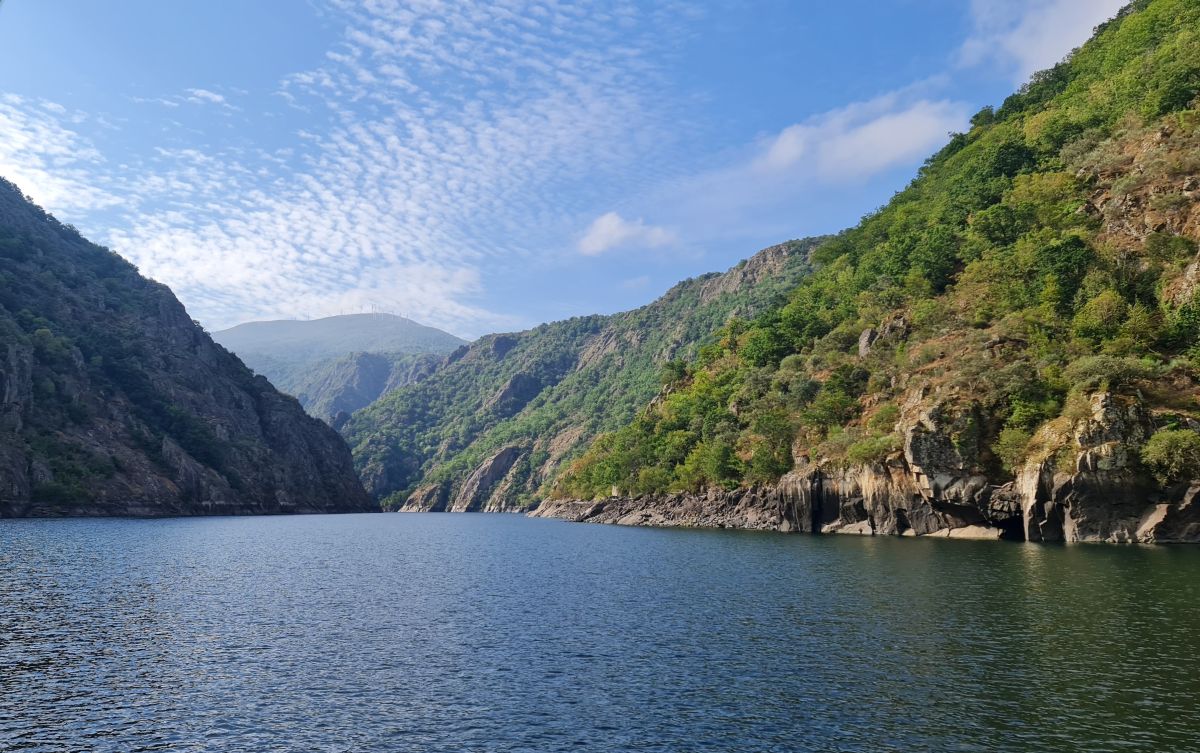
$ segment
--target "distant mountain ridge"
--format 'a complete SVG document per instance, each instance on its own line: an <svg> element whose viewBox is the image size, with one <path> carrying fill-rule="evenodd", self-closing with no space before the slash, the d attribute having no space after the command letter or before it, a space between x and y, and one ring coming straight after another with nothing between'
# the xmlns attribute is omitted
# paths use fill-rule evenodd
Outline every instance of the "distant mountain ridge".
<svg viewBox="0 0 1200 753"><path fill-rule="evenodd" d="M363 512L377 509L356 479L347 448L338 436L215 343L193 320L167 287L144 278L123 258L91 243L32 204L15 186L0 178L0 517L108 515L161 516L165 515Z"/></svg>
<svg viewBox="0 0 1200 753"><path fill-rule="evenodd" d="M213 338L240 357L246 365L265 376L278 388L296 397L311 415L331 422L341 413L349 414L369 404L391 389L429 374L446 354L465 344L465 340L438 329L393 314L373 313L335 316L312 320L282 320L251 322L213 333Z"/></svg>
<svg viewBox="0 0 1200 753"><path fill-rule="evenodd" d="M439 329L421 324L405 317L383 313L365 313L333 316L310 320L278 320L249 322L213 333L214 340L236 353L271 358L289 362L322 360L355 352L447 353L468 341ZM253 369L255 364L241 356Z"/></svg>

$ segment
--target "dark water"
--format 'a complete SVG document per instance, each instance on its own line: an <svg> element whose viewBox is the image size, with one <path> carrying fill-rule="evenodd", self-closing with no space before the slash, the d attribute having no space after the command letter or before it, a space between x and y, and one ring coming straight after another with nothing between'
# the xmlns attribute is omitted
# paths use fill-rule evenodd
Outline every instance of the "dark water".
<svg viewBox="0 0 1200 753"><path fill-rule="evenodd" d="M0 521L0 750L61 751L926 751L1200 751L1200 549L1079 547L615 528L500 516L362 515L285 518L59 521Z"/></svg>

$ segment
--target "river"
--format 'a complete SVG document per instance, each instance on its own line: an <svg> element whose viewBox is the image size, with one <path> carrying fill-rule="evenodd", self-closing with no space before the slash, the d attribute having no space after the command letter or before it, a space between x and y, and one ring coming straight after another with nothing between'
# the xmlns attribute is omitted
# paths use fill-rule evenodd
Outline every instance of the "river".
<svg viewBox="0 0 1200 753"><path fill-rule="evenodd" d="M394 515L0 521L0 751L198 751L1200 751L1200 547L1071 546L609 527L502 515Z"/></svg>

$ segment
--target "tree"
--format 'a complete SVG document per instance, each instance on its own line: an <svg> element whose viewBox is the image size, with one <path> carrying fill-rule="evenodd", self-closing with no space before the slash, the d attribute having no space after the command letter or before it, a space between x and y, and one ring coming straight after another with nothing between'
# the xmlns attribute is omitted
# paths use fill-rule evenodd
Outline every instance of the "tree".
<svg viewBox="0 0 1200 753"><path fill-rule="evenodd" d="M1114 290L1109 289L1102 292L1087 302L1074 317L1072 327L1077 336L1097 343L1114 337L1127 317L1128 307L1124 299Z"/></svg>

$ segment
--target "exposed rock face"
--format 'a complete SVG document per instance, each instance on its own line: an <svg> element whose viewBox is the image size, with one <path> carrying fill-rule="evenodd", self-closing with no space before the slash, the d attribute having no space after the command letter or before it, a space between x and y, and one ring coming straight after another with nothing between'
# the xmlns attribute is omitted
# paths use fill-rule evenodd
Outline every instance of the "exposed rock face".
<svg viewBox="0 0 1200 753"><path fill-rule="evenodd" d="M412 492L396 509L400 512L504 512L512 510L506 501L509 497L521 457L526 454L527 448L515 445L503 448L483 461L451 495L451 483L445 481L422 485Z"/></svg>
<svg viewBox="0 0 1200 753"><path fill-rule="evenodd" d="M209 338L165 286L145 280L126 261L88 242L27 202L10 183L0 183L0 516L240 514L363 511L376 509L354 474L348 449L331 429L304 414L296 400L283 395Z"/></svg>
<svg viewBox="0 0 1200 753"><path fill-rule="evenodd" d="M858 340L858 354L861 359L870 354L871 347L878 337L878 332L873 328L868 328L862 332Z"/></svg>
<svg viewBox="0 0 1200 753"><path fill-rule="evenodd" d="M500 415L508 416L514 414L522 408L531 400L538 395L542 388L540 381L534 376L522 372L514 375L505 383L503 387L484 404L484 408L494 410Z"/></svg>
<svg viewBox="0 0 1200 753"><path fill-rule="evenodd" d="M795 473L787 474L775 485L727 490L710 490L701 494L648 495L631 498L615 497L600 501L548 500L531 512L531 516L558 518L575 521L650 526L728 528L809 533L850 533L857 534L892 533L936 535L954 538L1000 539L1003 531L986 523L981 516L960 517L951 512L941 515L922 505L912 507L922 515L912 515L920 528L896 528L896 521L906 519L904 508L887 506L894 499L879 496L863 497L863 478L853 479L844 477L827 484L821 473ZM890 523L877 520L874 515L883 514Z"/></svg>
<svg viewBox="0 0 1200 753"><path fill-rule="evenodd" d="M519 344L519 338L510 334L502 334L493 336L487 346L490 350L492 355L497 359L502 359L514 348Z"/></svg>
<svg viewBox="0 0 1200 753"><path fill-rule="evenodd" d="M627 525L699 527L811 532L811 515L798 491L797 479L785 477L777 486L726 491L713 489L701 494L648 495L630 498L615 497L602 501L547 500L529 514L538 517L560 518L580 522L599 522Z"/></svg>
<svg viewBox="0 0 1200 753"><path fill-rule="evenodd" d="M421 487L414 491L399 511L406 512L445 512L448 499L447 488L442 484L430 484Z"/></svg>
<svg viewBox="0 0 1200 753"><path fill-rule="evenodd" d="M1137 451L1153 431L1152 419L1137 400L1100 392L1091 399L1092 415L1071 429L1049 425L1037 437L1046 448L1024 468L1015 485L1022 503L1023 531L1028 541L1170 542L1199 540L1200 510L1194 505L1197 482L1162 491L1138 468Z"/></svg>
<svg viewBox="0 0 1200 753"><path fill-rule="evenodd" d="M1197 298L1200 293L1200 254L1196 259L1190 263L1176 281L1169 285L1166 291L1166 299L1177 307L1181 306Z"/></svg>
<svg viewBox="0 0 1200 753"><path fill-rule="evenodd" d="M651 495L598 501L546 500L531 515L627 525L723 527L778 530L788 532L908 535L1040 541L1161 542L1200 542L1200 479L1166 490L1158 488L1137 465L1137 451L1154 430L1151 419L1138 400L1102 392L1091 397L1092 416L1056 434L1049 426L1039 438L1045 450L1026 466L1015 481L997 485L969 467L959 453L935 409L923 413L920 421L907 430L903 450L881 463L841 469L804 463L771 486L692 494ZM1055 470L1069 461L1070 472Z"/></svg>
<svg viewBox="0 0 1200 753"><path fill-rule="evenodd" d="M451 512L495 511L483 505L493 489L510 471L524 451L520 446L510 446L502 449L485 460L467 479L459 489L447 509Z"/></svg>
<svg viewBox="0 0 1200 753"><path fill-rule="evenodd" d="M897 342L905 339L909 333L909 323L903 316L891 316L883 321L878 329L870 328L863 330L858 339L858 344L857 348L859 357L864 358L868 356L877 342Z"/></svg>

